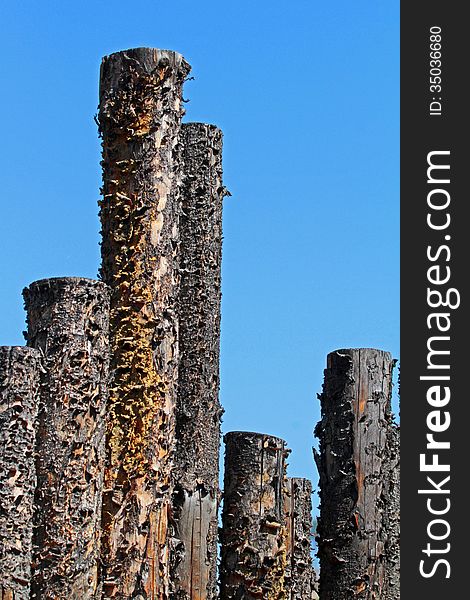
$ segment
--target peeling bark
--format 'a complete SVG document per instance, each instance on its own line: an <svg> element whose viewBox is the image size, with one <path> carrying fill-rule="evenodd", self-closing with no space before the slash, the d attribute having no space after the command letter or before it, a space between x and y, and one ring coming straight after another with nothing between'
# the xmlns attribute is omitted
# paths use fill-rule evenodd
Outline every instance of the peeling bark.
<svg viewBox="0 0 470 600"><path fill-rule="evenodd" d="M169 511L171 503L171 456L174 444L174 419L178 358L178 327L177 316L178 274L177 269L180 166L179 131L183 112L181 96L183 82L189 71L189 66L179 54L169 51L140 48L116 53L104 58L101 68L99 122L103 153L103 197L100 214L102 229L102 278L111 288L110 334L111 376L107 441L107 462L103 514L103 586L105 598L148 598L166 600L169 594Z"/></svg>
<svg viewBox="0 0 470 600"><path fill-rule="evenodd" d="M220 600L282 600L286 598L284 579L287 559L285 506L286 480L286 458L288 453L284 440L267 435L244 432L230 432L224 438L226 445L223 514L222 519L221 559L220 574L221 585Z"/></svg>
<svg viewBox="0 0 470 600"><path fill-rule="evenodd" d="M108 317L109 299L107 287L101 282L78 278L55 278L36 282L24 291L28 325L27 341L29 346L40 349L43 359L43 364L36 444L36 462L37 482L34 517L32 598L50 599L65 598L91 599L98 596L99 541L104 464L105 405L106 401L108 368Z"/></svg>
<svg viewBox="0 0 470 600"><path fill-rule="evenodd" d="M396 507L396 492L389 483L397 480L397 446L391 443L394 428L391 410L392 372L394 362L389 353L372 349L337 350L329 355L321 397L322 419L317 426L316 433L320 440L320 454L315 456L320 476L321 504L318 535L320 566L320 596L322 600L373 599L394 598L389 593L390 582L395 579L394 573L398 566L387 559L394 551L398 537Z"/></svg>
<svg viewBox="0 0 470 600"><path fill-rule="evenodd" d="M286 494L286 526L287 530L286 541L287 554L286 573L286 597L290 600L310 600L316 596L316 575L312 563L311 548L312 530L312 485L309 480L300 478L288 478Z"/></svg>
<svg viewBox="0 0 470 600"><path fill-rule="evenodd" d="M39 401L39 381L40 353L34 349L23 347L0 347L0 600L29 600L31 579L33 498L36 485L36 477L34 464L35 426Z"/></svg>
<svg viewBox="0 0 470 600"><path fill-rule="evenodd" d="M172 598L179 600L211 600L216 598L217 540L218 525L217 521L221 407L219 401L219 362L222 240L222 203L225 192L222 181L222 132L214 126L200 123L182 125L183 165L182 211L180 222L180 253L179 338L180 361L176 413L176 447L174 463L174 476L173 515L175 522L175 537L172 550Z"/></svg>

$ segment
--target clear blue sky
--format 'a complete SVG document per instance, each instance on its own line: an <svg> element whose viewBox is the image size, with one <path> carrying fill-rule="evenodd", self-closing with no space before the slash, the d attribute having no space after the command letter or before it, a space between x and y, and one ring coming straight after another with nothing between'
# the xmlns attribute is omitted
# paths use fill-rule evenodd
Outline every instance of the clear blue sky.
<svg viewBox="0 0 470 600"><path fill-rule="evenodd" d="M192 65L195 79L186 85L187 120L208 121L223 128L225 183L233 195L225 201L224 234L221 398L225 407L224 430L243 429L276 434L286 439L293 452L290 458L290 475L317 478L311 452L326 354L340 347L378 347L399 354L399 2L382 0L220 2L210 1L32 1L3 3L0 38L2 71L1 86L2 140L0 146L1 199L0 252L0 344L21 344L24 325L21 289L36 278L67 275L96 277L99 261L97 204L100 182L100 148L93 116L96 112L99 68L101 56L128 47L151 46L180 51Z"/></svg>

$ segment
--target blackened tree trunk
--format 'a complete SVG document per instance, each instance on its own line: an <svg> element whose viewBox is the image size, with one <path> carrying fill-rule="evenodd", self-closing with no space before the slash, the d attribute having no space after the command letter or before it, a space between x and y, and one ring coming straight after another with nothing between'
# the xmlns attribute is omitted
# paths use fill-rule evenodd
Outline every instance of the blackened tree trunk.
<svg viewBox="0 0 470 600"><path fill-rule="evenodd" d="M140 48L116 53L104 58L101 69L99 121L103 152L103 197L100 214L102 229L102 278L111 288L110 334L111 374L107 444L107 462L103 516L103 580L105 597L125 599L138 597L167 600L169 592L169 511L171 504L171 462L174 439L178 354L178 331L177 308L178 291L179 199L180 156L179 139L182 110L182 85L190 67L178 53L160 50Z"/></svg>
<svg viewBox="0 0 470 600"><path fill-rule="evenodd" d="M316 458L320 476L321 504L318 532L320 567L320 597L325 600L368 599L388 599L389 582L395 578L397 564L389 562L387 548L398 539L397 520L389 517L396 509L396 496L391 497L390 478L397 479L396 447L391 447L390 434L394 427L391 410L392 371L394 363L389 353L372 349L350 349L336 351L328 355L327 368L321 397L322 418L315 431L320 440L320 453Z"/></svg>
<svg viewBox="0 0 470 600"><path fill-rule="evenodd" d="M183 171L182 211L180 222L180 252L179 339L180 359L176 416L176 447L174 466L173 516L175 520L175 538L172 550L172 598L180 600L213 600L217 594L216 583L219 482L220 419L222 412L219 400L219 369L222 227L222 204L225 191L222 181L222 132L214 126L200 123L182 125Z"/></svg>
<svg viewBox="0 0 470 600"><path fill-rule="evenodd" d="M37 487L35 497L32 597L44 599L69 598L92 599L99 595L98 583L99 543L104 466L104 443L108 366L108 321L109 299L108 291L104 283L82 278L58 278L37 281L24 290L28 326L27 339L29 345L40 350L43 356L43 364L36 448Z"/></svg>
<svg viewBox="0 0 470 600"><path fill-rule="evenodd" d="M287 553L286 576L286 598L290 600L311 600L316 595L316 575L312 564L311 547L312 533L312 485L309 480L301 478L288 478L286 494L286 526L287 530L286 541Z"/></svg>
<svg viewBox="0 0 470 600"><path fill-rule="evenodd" d="M278 438L257 433L231 432L224 437L226 445L223 513L222 522L220 579L221 583L220 600L280 600L285 598L285 574L287 558L285 504L286 482L286 460L287 452L285 442Z"/></svg>
<svg viewBox="0 0 470 600"><path fill-rule="evenodd" d="M29 600L31 577L33 517L33 503L36 480L34 461L35 437L35 429L39 398L40 353L34 349L23 347L0 347L0 600Z"/></svg>

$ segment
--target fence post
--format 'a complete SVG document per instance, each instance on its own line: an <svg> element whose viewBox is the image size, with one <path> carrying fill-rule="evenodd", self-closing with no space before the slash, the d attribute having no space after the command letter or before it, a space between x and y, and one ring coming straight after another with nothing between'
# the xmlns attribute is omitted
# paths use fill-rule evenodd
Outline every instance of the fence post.
<svg viewBox="0 0 470 600"><path fill-rule="evenodd" d="M171 503L171 462L174 438L178 351L177 299L178 293L179 196L180 163L179 135L182 113L182 84L190 69L181 55L174 52L147 48L139 48L111 54L103 59L100 78L99 126L102 139L103 196L100 213L102 228L102 278L111 287L110 336L111 375L107 440L107 456L103 516L103 581L105 598L147 598L166 600L169 596L169 511Z"/></svg>
<svg viewBox="0 0 470 600"><path fill-rule="evenodd" d="M308 479L298 478L288 478L286 494L286 523L287 533L286 537L287 555L286 578L286 591L288 600L311 600L316 597L316 575L312 563L312 547L311 543L312 537L312 484Z"/></svg>
<svg viewBox="0 0 470 600"><path fill-rule="evenodd" d="M34 463L35 439L35 429L39 398L39 384L40 352L26 347L0 347L0 540L0 600L29 600L30 594L32 551L32 533L33 503L36 478Z"/></svg>
<svg viewBox="0 0 470 600"><path fill-rule="evenodd" d="M37 457L36 461L37 483L34 520L32 598L70 598L93 599L98 592L99 543L104 462L104 426L108 367L108 290L103 283L83 278L55 278L33 282L24 292L28 326L27 339L28 345L40 350L43 356L43 365L36 439Z"/></svg>
<svg viewBox="0 0 470 600"><path fill-rule="evenodd" d="M288 453L285 442L281 439L264 434L243 432L229 432L224 438L226 445L223 512L222 521L220 578L221 582L220 600L253 600L261 598L265 600L280 600L285 598L286 540L285 500L286 484L286 457Z"/></svg>
<svg viewBox="0 0 470 600"><path fill-rule="evenodd" d="M373 349L349 349L332 352L328 356L323 391L320 397L322 418L315 429L320 441L320 454L315 456L320 476L320 492L321 502L318 532L320 567L320 597L324 600L344 600L354 597L360 599L389 598L389 582L394 579L393 573L398 565L387 562L388 548L398 537L398 521L389 517L396 508L395 499L391 497L390 482L396 479L396 448L390 447L390 435L394 428L391 409L392 373L394 362L389 353Z"/></svg>
<svg viewBox="0 0 470 600"><path fill-rule="evenodd" d="M214 126L201 123L190 123L182 125L183 167L184 172L180 226L180 248L179 341L180 359L176 413L176 446L174 464L173 516L175 523L175 537L171 562L172 596L181 600L211 600L217 597L217 556L219 481L220 420L222 411L219 401L219 367L222 231L222 204L225 191L222 181L222 132Z"/></svg>

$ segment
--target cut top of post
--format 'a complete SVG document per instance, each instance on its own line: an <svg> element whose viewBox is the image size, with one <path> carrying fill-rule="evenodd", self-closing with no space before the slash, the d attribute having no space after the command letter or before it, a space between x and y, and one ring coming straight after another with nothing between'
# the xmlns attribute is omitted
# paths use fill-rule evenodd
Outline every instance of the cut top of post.
<svg viewBox="0 0 470 600"><path fill-rule="evenodd" d="M184 79L192 69L189 64L180 53L169 50L154 48L140 47L119 51L103 57L100 72L100 100L102 97L103 93L120 87L120 79L123 73L132 69L142 72L147 76L151 76L155 74L157 69L162 69L157 78L163 79L165 69L179 72Z"/></svg>
<svg viewBox="0 0 470 600"><path fill-rule="evenodd" d="M327 359L329 364L331 359L335 356L340 355L344 355L348 356L352 358L360 356L362 352L362 354L375 354L378 356L382 356L390 360L391 360L391 354L386 351L374 348L344 348L335 350L329 353Z"/></svg>
<svg viewBox="0 0 470 600"><path fill-rule="evenodd" d="M226 433L224 437L224 442L233 439L263 439L268 438L274 441L278 441L280 445L286 445L286 441L281 438L268 434L256 432L248 431L231 431Z"/></svg>

